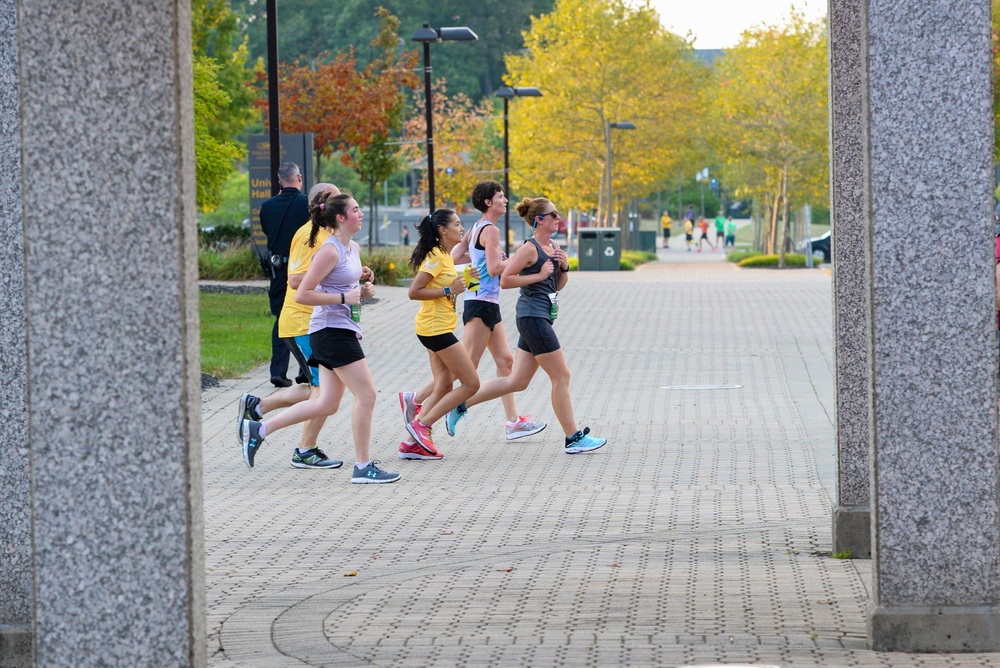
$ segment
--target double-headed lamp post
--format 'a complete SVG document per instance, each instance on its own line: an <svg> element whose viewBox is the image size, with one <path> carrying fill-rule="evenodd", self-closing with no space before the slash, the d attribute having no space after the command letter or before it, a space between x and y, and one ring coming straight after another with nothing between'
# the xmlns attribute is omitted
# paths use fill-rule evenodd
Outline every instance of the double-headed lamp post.
<svg viewBox="0 0 1000 668"><path fill-rule="evenodd" d="M616 129L621 130L635 130L636 126L632 123L628 121L607 123L605 130L606 152L606 172L605 177L607 185L606 193L607 197L607 219L609 224L614 211L612 193L612 162L611 131Z"/></svg>
<svg viewBox="0 0 1000 668"><path fill-rule="evenodd" d="M495 95L502 98L504 103L503 123L504 127L504 193L506 197L510 198L509 179L509 155L508 132L508 105L510 98L523 96L528 97L539 97L543 95L536 87L521 87L503 86L496 91ZM510 253L509 204L505 214L505 252L509 257Z"/></svg>
<svg viewBox="0 0 1000 668"><path fill-rule="evenodd" d="M446 41L474 41L479 38L469 27L444 27L436 29L430 27L425 23L422 27L414 32L411 39L423 43L423 52L425 95L426 135L429 209L432 214L435 208L432 114L431 70L430 47L431 42Z"/></svg>

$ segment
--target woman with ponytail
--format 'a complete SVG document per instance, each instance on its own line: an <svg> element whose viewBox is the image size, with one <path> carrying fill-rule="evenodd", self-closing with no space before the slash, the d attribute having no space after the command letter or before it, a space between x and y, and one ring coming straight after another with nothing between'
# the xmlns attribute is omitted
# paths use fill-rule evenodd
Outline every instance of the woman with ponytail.
<svg viewBox="0 0 1000 668"><path fill-rule="evenodd" d="M422 305L415 319L417 338L427 350L433 378L433 390L423 403L419 414L409 421L404 417L406 428L413 440L404 440L400 446L398 456L405 459L440 459L444 456L435 447L432 437L432 428L435 422L479 390L478 375L466 348L460 344L454 333L457 322L455 298L466 290L464 278L458 274L450 252L462 239L464 231L458 216L451 210L439 209L419 222L419 236L410 260L410 265L416 273L408 294L410 299L420 301ZM461 383L458 387L453 387L456 379Z"/></svg>
<svg viewBox="0 0 1000 668"><path fill-rule="evenodd" d="M500 284L503 289L520 288L516 311L516 325L520 335L511 375L489 381L472 397L448 416L449 423L457 422L464 410L488 400L525 389L540 366L550 378L552 407L565 434L564 453L573 454L594 451L607 443L606 439L591 437L589 428L579 430L574 416L570 394L570 373L553 326L559 311L558 292L564 288L568 279L568 267L566 255L552 237L557 232L560 216L554 205L547 198L524 198L515 209L534 230L534 234L513 255L501 275Z"/></svg>
<svg viewBox="0 0 1000 668"><path fill-rule="evenodd" d="M244 462L253 469L255 455L269 434L285 427L314 418L333 414L339 407L345 388L355 397L351 420L356 460L351 479L351 483L391 483L399 479L399 474L384 471L370 457L371 424L376 396L376 390L361 346L360 305L362 298L374 296L373 271L361 265L359 245L350 238L361 229L363 215L356 201L347 192L336 195L320 195L310 207L312 224L308 245L315 248L322 231L330 232L329 237L319 245L296 291L296 302L314 307L309 326L311 351L309 366L318 366L320 378L318 396L296 405L265 421L242 420L240 426Z"/></svg>

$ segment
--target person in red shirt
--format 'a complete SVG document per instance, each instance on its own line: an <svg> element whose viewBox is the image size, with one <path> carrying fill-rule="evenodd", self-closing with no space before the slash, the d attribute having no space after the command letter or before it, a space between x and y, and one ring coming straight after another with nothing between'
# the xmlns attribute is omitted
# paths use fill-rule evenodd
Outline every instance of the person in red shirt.
<svg viewBox="0 0 1000 668"><path fill-rule="evenodd" d="M702 242L707 242L712 249L713 253L716 249L716 247L708 237L708 233L709 223L703 216L698 224L701 234L699 240L697 252L702 252Z"/></svg>

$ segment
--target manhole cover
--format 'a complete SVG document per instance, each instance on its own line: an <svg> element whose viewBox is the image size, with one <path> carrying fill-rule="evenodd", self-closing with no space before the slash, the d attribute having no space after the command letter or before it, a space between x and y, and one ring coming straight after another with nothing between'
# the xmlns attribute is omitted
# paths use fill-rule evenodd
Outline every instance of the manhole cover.
<svg viewBox="0 0 1000 668"><path fill-rule="evenodd" d="M718 390L739 389L744 386L737 384L729 384L727 385L683 385L661 386L658 389L669 390Z"/></svg>

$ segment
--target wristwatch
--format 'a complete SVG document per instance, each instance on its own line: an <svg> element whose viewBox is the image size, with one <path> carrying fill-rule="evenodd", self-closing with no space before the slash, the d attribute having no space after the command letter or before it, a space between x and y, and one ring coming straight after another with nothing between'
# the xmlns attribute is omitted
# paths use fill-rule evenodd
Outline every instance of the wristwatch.
<svg viewBox="0 0 1000 668"><path fill-rule="evenodd" d="M444 296L446 297L450 297L452 293L451 288L447 286L443 287L444 292Z"/></svg>

